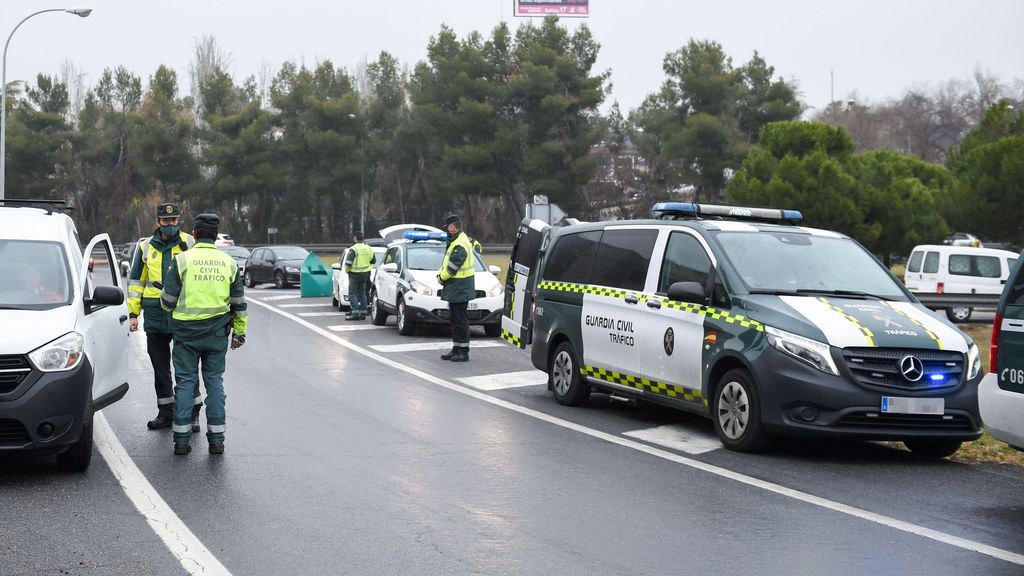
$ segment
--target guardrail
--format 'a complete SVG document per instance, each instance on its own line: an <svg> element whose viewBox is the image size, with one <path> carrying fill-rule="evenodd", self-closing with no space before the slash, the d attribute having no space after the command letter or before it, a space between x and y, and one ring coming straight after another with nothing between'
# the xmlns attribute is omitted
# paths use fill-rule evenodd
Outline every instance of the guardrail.
<svg viewBox="0 0 1024 576"><path fill-rule="evenodd" d="M962 306L974 308L989 308L993 309L997 308L1000 300L1000 294L982 294L916 293L914 294L922 304L928 308L935 310L939 310Z"/></svg>
<svg viewBox="0 0 1024 576"><path fill-rule="evenodd" d="M352 245L347 243L345 244L296 244L308 250L320 254L336 253L340 255L343 250ZM484 254L511 254L513 244L483 244ZM257 247L255 244L251 248Z"/></svg>

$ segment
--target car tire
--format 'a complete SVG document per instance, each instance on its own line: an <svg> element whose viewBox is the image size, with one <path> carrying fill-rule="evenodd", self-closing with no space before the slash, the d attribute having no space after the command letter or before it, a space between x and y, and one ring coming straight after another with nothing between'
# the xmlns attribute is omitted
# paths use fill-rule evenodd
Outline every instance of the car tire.
<svg viewBox="0 0 1024 576"><path fill-rule="evenodd" d="M243 282L245 286L249 288L254 288L255 284L254 280L250 271L245 271L243 278Z"/></svg>
<svg viewBox="0 0 1024 576"><path fill-rule="evenodd" d="M958 323L968 322L971 317L973 311L972 307L960 306L945 309L947 317L951 322Z"/></svg>
<svg viewBox="0 0 1024 576"><path fill-rule="evenodd" d="M489 337L496 337L500 336L501 332L501 323L496 323L494 324L488 324L484 326L485 335Z"/></svg>
<svg viewBox="0 0 1024 576"><path fill-rule="evenodd" d="M370 315L372 324L379 326L382 326L386 324L388 315L381 307L375 291L372 291L370 297Z"/></svg>
<svg viewBox="0 0 1024 576"><path fill-rule="evenodd" d="M952 455L960 449L962 442L958 440L927 438L918 438L916 439L907 439L903 441L904 445L912 452L920 455L935 458L944 458Z"/></svg>
<svg viewBox="0 0 1024 576"><path fill-rule="evenodd" d="M335 296L332 295L332 307L340 309L341 308L339 299Z"/></svg>
<svg viewBox="0 0 1024 576"><path fill-rule="evenodd" d="M407 336L412 335L415 331L415 321L406 315L406 306L404 302L404 297L400 293L397 308L397 326L399 335Z"/></svg>
<svg viewBox="0 0 1024 576"><path fill-rule="evenodd" d="M57 466L60 471L80 473L88 469L91 462L93 447L93 413L92 402L90 398L83 415L83 423L79 439L63 452L57 455Z"/></svg>
<svg viewBox="0 0 1024 576"><path fill-rule="evenodd" d="M590 385L580 372L581 366L578 362L576 354L570 342L563 342L557 348L549 361L548 370L550 387L556 401L560 404L570 406L578 406L584 404L589 398L591 391Z"/></svg>
<svg viewBox="0 0 1024 576"><path fill-rule="evenodd" d="M746 369L734 369L725 373L719 380L714 390L711 413L717 436L726 448L740 452L757 452L767 447L770 441L768 433L763 429L759 393L752 377Z"/></svg>
<svg viewBox="0 0 1024 576"><path fill-rule="evenodd" d="M286 280L284 273L277 269L274 274L274 284L276 288L281 289L288 287L289 284Z"/></svg>

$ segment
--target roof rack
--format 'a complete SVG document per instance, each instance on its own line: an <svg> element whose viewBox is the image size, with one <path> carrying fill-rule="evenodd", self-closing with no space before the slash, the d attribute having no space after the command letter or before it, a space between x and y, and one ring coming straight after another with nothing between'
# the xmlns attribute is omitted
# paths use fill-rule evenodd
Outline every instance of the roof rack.
<svg viewBox="0 0 1024 576"><path fill-rule="evenodd" d="M66 200L56 200L52 199L48 200L16 199L5 198L0 200L0 205L11 207L27 207L42 208L46 210L47 214L51 214L58 210L65 211L74 209Z"/></svg>
<svg viewBox="0 0 1024 576"><path fill-rule="evenodd" d="M650 211L659 219L681 219L729 218L739 220L794 224L802 221L802 215L800 211L757 207L703 204L684 202L661 202L654 205Z"/></svg>

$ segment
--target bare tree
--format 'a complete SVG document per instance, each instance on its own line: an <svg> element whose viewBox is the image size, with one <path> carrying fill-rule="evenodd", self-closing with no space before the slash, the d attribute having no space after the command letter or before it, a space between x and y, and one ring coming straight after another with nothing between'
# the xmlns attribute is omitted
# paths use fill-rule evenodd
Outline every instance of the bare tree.
<svg viewBox="0 0 1024 576"><path fill-rule="evenodd" d="M73 125L76 125L78 116L83 106L88 87L84 84L83 77L87 75L70 60L64 60L61 65L59 74L60 82L67 86L69 99L69 106L67 112L67 121Z"/></svg>
<svg viewBox="0 0 1024 576"><path fill-rule="evenodd" d="M226 71L230 63L230 54L224 51L219 47L215 36L208 35L195 40L193 59L189 66L189 72L191 80L191 92L193 103L193 112L198 123L202 122L203 105L200 90L200 86L217 71Z"/></svg>

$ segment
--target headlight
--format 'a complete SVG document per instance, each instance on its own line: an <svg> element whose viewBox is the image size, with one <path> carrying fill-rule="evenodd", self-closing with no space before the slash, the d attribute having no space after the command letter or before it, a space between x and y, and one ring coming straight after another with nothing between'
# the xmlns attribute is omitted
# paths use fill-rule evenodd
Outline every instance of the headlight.
<svg viewBox="0 0 1024 576"><path fill-rule="evenodd" d="M426 296L433 296L434 292L432 288L420 282L416 281L412 281L410 285L413 291L414 291L418 294Z"/></svg>
<svg viewBox="0 0 1024 576"><path fill-rule="evenodd" d="M968 356L968 380L974 379L980 371L982 366L981 363L980 354L977 345L972 343L969 349Z"/></svg>
<svg viewBox="0 0 1024 576"><path fill-rule="evenodd" d="M809 364L823 372L838 376L838 371L833 361L829 345L824 343L766 326L765 330L770 344L779 350Z"/></svg>
<svg viewBox="0 0 1024 576"><path fill-rule="evenodd" d="M285 268L286 272L292 273L296 273L300 272L299 268L294 267L290 266L286 266Z"/></svg>
<svg viewBox="0 0 1024 576"><path fill-rule="evenodd" d="M501 296L503 292L503 288L500 284L496 284L492 289L487 292L488 296L493 297Z"/></svg>
<svg viewBox="0 0 1024 576"><path fill-rule="evenodd" d="M79 364L84 354L84 339L82 335L76 332L71 332L29 353L29 357L34 365L41 371L48 372L70 370Z"/></svg>

